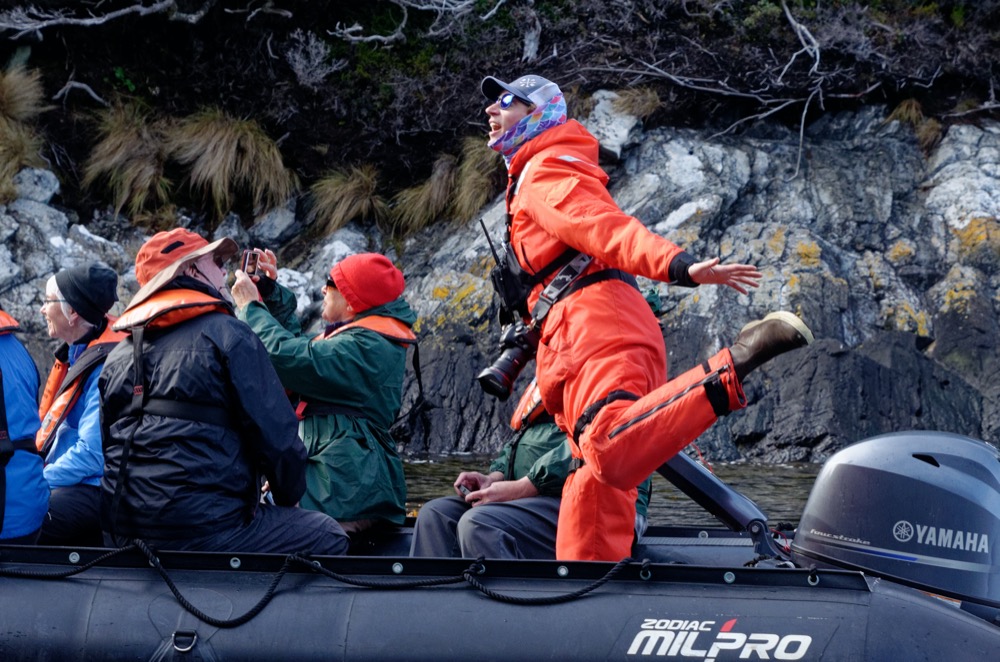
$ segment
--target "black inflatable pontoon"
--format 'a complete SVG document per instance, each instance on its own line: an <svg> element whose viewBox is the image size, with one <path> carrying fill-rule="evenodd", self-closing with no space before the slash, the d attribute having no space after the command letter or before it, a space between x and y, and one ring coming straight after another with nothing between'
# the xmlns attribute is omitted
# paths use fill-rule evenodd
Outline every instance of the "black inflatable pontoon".
<svg viewBox="0 0 1000 662"><path fill-rule="evenodd" d="M367 555L309 559L268 555L156 552L139 543L121 550L0 546L0 660L607 660L900 660L993 659L1000 648L994 546L1000 489L1000 457L991 446L962 437L921 432L877 437L835 454L820 474L788 554L768 531L766 519L754 504L682 455L664 466L661 472L725 523L730 530L652 528L630 561L619 563L413 559L401 555L407 546L405 529L360 543L354 550ZM896 523L911 524L913 536Z"/></svg>

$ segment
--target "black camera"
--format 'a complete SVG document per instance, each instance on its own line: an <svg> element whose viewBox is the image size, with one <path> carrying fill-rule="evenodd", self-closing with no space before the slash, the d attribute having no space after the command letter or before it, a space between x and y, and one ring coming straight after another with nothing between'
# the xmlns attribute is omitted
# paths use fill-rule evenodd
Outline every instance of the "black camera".
<svg viewBox="0 0 1000 662"><path fill-rule="evenodd" d="M502 332L500 342L501 354L495 362L480 373L477 378L484 391L503 401L507 400L511 394L513 384L525 366L535 355L540 335L538 330L525 325L522 321L518 320L512 324L505 325Z"/></svg>

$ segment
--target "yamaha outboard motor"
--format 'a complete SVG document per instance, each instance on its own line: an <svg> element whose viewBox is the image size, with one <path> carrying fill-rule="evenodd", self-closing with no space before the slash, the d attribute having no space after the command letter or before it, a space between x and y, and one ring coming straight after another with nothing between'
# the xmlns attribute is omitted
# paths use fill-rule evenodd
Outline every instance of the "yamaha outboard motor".
<svg viewBox="0 0 1000 662"><path fill-rule="evenodd" d="M856 443L831 456L819 473L792 543L793 560L798 565L855 569L935 593L995 609L966 608L994 620L1000 604L1000 573L997 545L1000 540L1000 453L991 445L955 434L916 431L881 435Z"/></svg>

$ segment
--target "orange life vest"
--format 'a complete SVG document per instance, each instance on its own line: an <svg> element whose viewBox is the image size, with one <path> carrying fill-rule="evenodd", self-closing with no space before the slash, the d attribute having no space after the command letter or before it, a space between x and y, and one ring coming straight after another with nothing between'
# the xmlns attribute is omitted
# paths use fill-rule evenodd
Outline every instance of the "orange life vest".
<svg viewBox="0 0 1000 662"><path fill-rule="evenodd" d="M8 313L0 309L0 335L12 332L20 329L19 322Z"/></svg>
<svg viewBox="0 0 1000 662"><path fill-rule="evenodd" d="M72 366L57 357L47 379L39 407L39 415L42 422L35 439L36 447L43 457L48 453L55 438L56 431L76 403L82 393L84 384L94 368L103 363L111 349L127 335L112 328L115 319L107 316L108 323L101 335L88 343L87 347Z"/></svg>
<svg viewBox="0 0 1000 662"><path fill-rule="evenodd" d="M339 327L328 333L324 332L317 335L313 340L318 341L330 338L344 331L354 328L362 328L373 331L392 341L405 345L416 343L416 336L407 324L393 317L374 315L370 315L350 322Z"/></svg>
<svg viewBox="0 0 1000 662"><path fill-rule="evenodd" d="M351 328L363 328L374 332L393 342L405 345L416 345L416 336L407 324L393 317L374 315L370 315L342 325L329 332L324 331L313 338L313 342L325 340ZM318 404L300 398L296 408L296 414L299 420L320 411L329 412L333 406L339 413L348 413L356 415L362 415L360 411L354 410L349 407Z"/></svg>
<svg viewBox="0 0 1000 662"><path fill-rule="evenodd" d="M521 397L512 415L510 425L513 430L518 431L523 427L527 427L542 415L545 411L541 398L541 393L536 381L532 381Z"/></svg>
<svg viewBox="0 0 1000 662"><path fill-rule="evenodd" d="M220 299L198 291L186 289L172 289L156 293L136 306L127 308L114 325L115 330L125 331L135 327L156 328L165 328L209 312L221 312L232 316L232 310Z"/></svg>

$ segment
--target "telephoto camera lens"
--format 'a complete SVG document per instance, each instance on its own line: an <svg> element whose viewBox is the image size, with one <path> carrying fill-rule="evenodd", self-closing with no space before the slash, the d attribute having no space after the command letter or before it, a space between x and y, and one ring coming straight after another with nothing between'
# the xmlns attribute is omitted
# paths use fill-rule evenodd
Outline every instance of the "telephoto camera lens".
<svg viewBox="0 0 1000 662"><path fill-rule="evenodd" d="M500 345L502 350L500 357L491 365L482 371L477 378L484 391L502 401L507 400L511 394L513 384L529 360L534 357L539 337L538 331L528 327L520 322L506 326L502 332Z"/></svg>
<svg viewBox="0 0 1000 662"><path fill-rule="evenodd" d="M477 378L485 392L496 397L502 401L506 401L511 394L513 383L522 370L524 366L531 357L525 350L519 347L513 347L504 351L501 355L493 364L482 371Z"/></svg>

